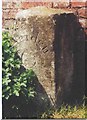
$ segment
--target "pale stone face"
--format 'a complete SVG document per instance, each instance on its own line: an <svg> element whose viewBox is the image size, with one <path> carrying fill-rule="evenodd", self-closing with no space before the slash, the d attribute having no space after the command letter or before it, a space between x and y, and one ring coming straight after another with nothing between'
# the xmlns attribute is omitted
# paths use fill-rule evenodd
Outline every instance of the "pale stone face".
<svg viewBox="0 0 87 120"><path fill-rule="evenodd" d="M43 86L48 95L49 96L50 96L54 99L55 99L55 95L54 93L55 89L54 80L54 57L53 44L52 46L54 39L54 26L53 22L52 17L47 16L43 17L39 16L33 16L23 22L21 18L21 22L18 21L19 27L19 31L18 29L19 35L17 36L20 36L19 41L18 39L19 43L17 46L18 50L20 51L19 54L22 54L23 52L22 61L23 63L26 68L32 68L37 76L39 81ZM27 27L24 27L25 26Z"/></svg>

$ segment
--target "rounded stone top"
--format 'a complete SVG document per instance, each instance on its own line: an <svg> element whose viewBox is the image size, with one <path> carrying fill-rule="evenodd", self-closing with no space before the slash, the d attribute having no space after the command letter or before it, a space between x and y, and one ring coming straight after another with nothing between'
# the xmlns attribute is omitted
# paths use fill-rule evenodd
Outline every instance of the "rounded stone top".
<svg viewBox="0 0 87 120"><path fill-rule="evenodd" d="M36 6L38 7L33 7L29 9L25 10L23 10L19 11L16 15L16 19L21 18L19 19L23 18L27 18L31 16L49 16L54 14L58 14L59 15L64 13L68 14L69 13L74 13L70 10L59 9L49 8L48 8L44 6Z"/></svg>

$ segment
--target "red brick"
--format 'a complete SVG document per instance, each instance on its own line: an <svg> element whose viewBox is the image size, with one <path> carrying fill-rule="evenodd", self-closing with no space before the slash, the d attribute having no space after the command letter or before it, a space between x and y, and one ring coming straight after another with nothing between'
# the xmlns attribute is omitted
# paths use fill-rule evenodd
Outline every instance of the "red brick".
<svg viewBox="0 0 87 120"><path fill-rule="evenodd" d="M80 17L82 17L87 18L87 8L80 8L82 9L78 9L78 13Z"/></svg>
<svg viewBox="0 0 87 120"><path fill-rule="evenodd" d="M16 3L24 1L29 1L27 0L2 0L2 2L16 2Z"/></svg>
<svg viewBox="0 0 87 120"><path fill-rule="evenodd" d="M52 2L43 2L43 4L41 5L48 7L52 7Z"/></svg>
<svg viewBox="0 0 87 120"><path fill-rule="evenodd" d="M87 3L85 2L71 2L72 7L80 7L87 6Z"/></svg>
<svg viewBox="0 0 87 120"><path fill-rule="evenodd" d="M30 2L22 2L21 5L22 10L23 9L27 9L34 6L34 3Z"/></svg>
<svg viewBox="0 0 87 120"><path fill-rule="evenodd" d="M52 7L52 3L50 2L22 2L21 5L22 10L23 9L27 9L31 7L39 6L43 6Z"/></svg>
<svg viewBox="0 0 87 120"><path fill-rule="evenodd" d="M21 5L22 10L23 9L27 9L31 7L36 7L34 6L42 5L42 2L22 2Z"/></svg>
<svg viewBox="0 0 87 120"><path fill-rule="evenodd" d="M53 5L54 8L61 8L66 7L70 4L67 2L54 2Z"/></svg>

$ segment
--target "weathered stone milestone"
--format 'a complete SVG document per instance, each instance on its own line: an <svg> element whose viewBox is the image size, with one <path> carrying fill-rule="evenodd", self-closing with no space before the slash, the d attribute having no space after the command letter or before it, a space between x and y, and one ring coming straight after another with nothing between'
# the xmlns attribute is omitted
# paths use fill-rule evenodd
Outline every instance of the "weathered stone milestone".
<svg viewBox="0 0 87 120"><path fill-rule="evenodd" d="M55 105L53 104L59 105L63 103L63 102L67 103L71 103L71 99L77 98L80 99L84 92L84 40L84 35L83 30L78 21L76 17L72 11L68 11L60 9L55 9L43 7L34 7L36 8L32 8L18 12L16 16L16 27L15 38L17 42L17 46L18 52L22 60L24 67L28 69L32 68L36 75L37 75L38 81L41 85L43 88L45 92L42 91L38 85L38 99L39 101L39 97L43 98L46 100L50 99L49 100L51 105ZM78 89L77 91L77 87L78 85ZM80 94L78 97L76 96ZM71 97L73 96L74 98Z"/></svg>

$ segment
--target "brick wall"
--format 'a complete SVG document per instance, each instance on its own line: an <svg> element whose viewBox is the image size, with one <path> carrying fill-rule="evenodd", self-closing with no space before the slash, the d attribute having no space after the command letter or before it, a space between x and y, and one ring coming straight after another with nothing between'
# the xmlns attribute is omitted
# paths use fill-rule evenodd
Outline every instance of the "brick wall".
<svg viewBox="0 0 87 120"><path fill-rule="evenodd" d="M75 10L79 18L80 23L81 23L84 28L84 29L86 32L87 34L87 23L86 25L87 21L87 4L86 0L2 0L2 13L3 11L2 18L2 24L3 28L5 28L9 29L13 27L15 22L15 15L18 11L22 10L27 9L34 6L45 6L53 8L59 8L70 9Z"/></svg>

